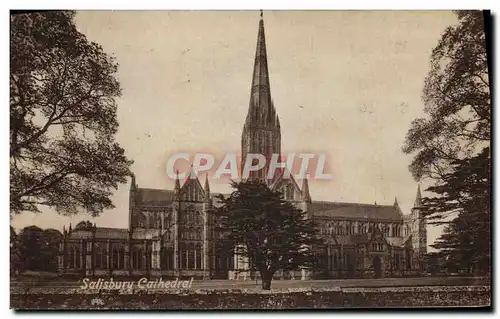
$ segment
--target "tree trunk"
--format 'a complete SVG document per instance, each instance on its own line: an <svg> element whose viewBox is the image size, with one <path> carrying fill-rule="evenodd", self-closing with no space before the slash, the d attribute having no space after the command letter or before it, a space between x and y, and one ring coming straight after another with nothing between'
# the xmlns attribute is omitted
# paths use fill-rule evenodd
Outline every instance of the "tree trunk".
<svg viewBox="0 0 500 319"><path fill-rule="evenodd" d="M272 277L273 277L273 273L272 273L268 271L261 271L262 289L265 290L270 290Z"/></svg>

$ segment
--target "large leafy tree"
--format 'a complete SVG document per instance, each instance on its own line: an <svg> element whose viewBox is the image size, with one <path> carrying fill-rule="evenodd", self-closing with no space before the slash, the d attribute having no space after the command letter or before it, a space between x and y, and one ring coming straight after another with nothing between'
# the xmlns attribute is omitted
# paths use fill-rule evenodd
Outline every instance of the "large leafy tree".
<svg viewBox="0 0 500 319"><path fill-rule="evenodd" d="M21 230L18 239L18 244L20 269L21 271L28 270L43 270L43 263L41 249L42 251L42 245L44 238L44 232L41 228L34 226L27 226Z"/></svg>
<svg viewBox="0 0 500 319"><path fill-rule="evenodd" d="M35 225L23 228L18 236L15 252L17 259L17 269L23 271L27 270L40 271L45 271L56 272L58 269L58 265L59 247L62 240L63 236L58 230L52 229L43 230Z"/></svg>
<svg viewBox="0 0 500 319"><path fill-rule="evenodd" d="M491 135L491 103L483 15L481 11L457 11L458 25L448 27L444 32L439 42L432 52L429 72L425 82L422 96L425 106L424 111L426 116L414 120L407 135L403 151L409 154L416 154L409 168L416 178L428 177L438 179L448 172L452 161L470 156L478 152L489 142Z"/></svg>
<svg viewBox="0 0 500 319"><path fill-rule="evenodd" d="M280 192L271 190L266 184L259 181L250 180L243 182L232 182L234 190L230 196L226 198L222 196L218 197L221 206L214 210L219 231L223 234L222 241L222 246L231 248L237 255L247 257L252 267L260 272L262 280L262 289L270 289L272 277L277 270L292 270L302 266L312 266L314 258L313 246L319 242L315 235L315 225L312 220L308 219L306 213L284 200Z"/></svg>
<svg viewBox="0 0 500 319"><path fill-rule="evenodd" d="M440 257L445 260L448 268L461 269L471 272L475 269L487 271L490 258L490 167L491 159L489 145L491 134L491 108L490 85L483 16L482 11L457 11L458 23L446 29L437 45L432 52L429 72L424 85L423 96L425 117L414 120L407 135L403 151L409 154L415 154L410 170L416 179L429 178L434 181L434 185L426 190L436 195L424 199L422 210L430 223L446 225L443 234L433 246L440 250Z"/></svg>
<svg viewBox="0 0 500 319"><path fill-rule="evenodd" d="M113 205L110 199L112 189L116 189L119 183L123 183L130 174L129 167L131 163L124 155L124 151L113 138L118 128L116 99L122 92L116 77L118 65L114 59L106 54L99 44L89 41L75 26L74 19L75 13L70 11L52 11L11 15L10 58L10 197L11 215L25 211L39 212L39 205L48 205L60 213L77 214L79 207L94 216Z"/></svg>

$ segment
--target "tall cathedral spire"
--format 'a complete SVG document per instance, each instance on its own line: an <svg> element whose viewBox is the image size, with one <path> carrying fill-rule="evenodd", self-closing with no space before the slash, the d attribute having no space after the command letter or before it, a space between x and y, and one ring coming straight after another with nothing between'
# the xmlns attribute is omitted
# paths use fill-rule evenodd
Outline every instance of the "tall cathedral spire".
<svg viewBox="0 0 500 319"><path fill-rule="evenodd" d="M242 164L243 164L247 154L252 153L260 154L264 155L269 163L272 154L280 154L281 141L279 120L271 96L267 58L267 54L263 15L261 10L258 32L250 97L249 108L242 134ZM264 179L267 174L267 166L262 170L255 173L252 177Z"/></svg>
<svg viewBox="0 0 500 319"><path fill-rule="evenodd" d="M267 53L265 35L263 16L262 11L261 11L255 56L251 90L251 95L249 108L249 112L247 118L247 124L254 126L269 126L276 127L277 116L271 96L267 58Z"/></svg>

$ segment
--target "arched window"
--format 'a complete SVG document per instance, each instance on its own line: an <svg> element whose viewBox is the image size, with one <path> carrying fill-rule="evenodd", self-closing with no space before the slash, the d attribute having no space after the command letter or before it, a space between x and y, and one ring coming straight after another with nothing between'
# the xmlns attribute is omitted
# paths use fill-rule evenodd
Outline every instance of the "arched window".
<svg viewBox="0 0 500 319"><path fill-rule="evenodd" d="M80 257L81 253L79 248L77 247L75 247L75 268L80 268L81 266L81 261Z"/></svg>
<svg viewBox="0 0 500 319"><path fill-rule="evenodd" d="M67 267L70 268L74 268L74 258L75 260L74 252L75 254L73 247L69 247L71 248L68 250Z"/></svg>
<svg viewBox="0 0 500 319"><path fill-rule="evenodd" d="M394 257L394 268L395 270L399 270L400 268L400 256L399 252L395 252Z"/></svg>
<svg viewBox="0 0 500 319"><path fill-rule="evenodd" d="M187 251L188 255L187 260L187 269L194 269L195 267L195 248L194 244L189 244L188 247Z"/></svg>
<svg viewBox="0 0 500 319"><path fill-rule="evenodd" d="M365 250L361 249L359 250L358 251L357 262L357 266L359 269L363 269L364 263L364 251Z"/></svg>
<svg viewBox="0 0 500 319"><path fill-rule="evenodd" d="M101 250L97 245L94 249L94 267L97 269L101 269L102 265L102 254Z"/></svg>
<svg viewBox="0 0 500 319"><path fill-rule="evenodd" d="M330 257L329 255L330 261L330 269L328 270L335 270L337 266L336 263L336 250L335 252L334 248L330 248Z"/></svg>
<svg viewBox="0 0 500 319"><path fill-rule="evenodd" d="M411 253L409 249L406 249L406 269L409 270L410 270L412 265L411 266L412 261L411 257Z"/></svg>
<svg viewBox="0 0 500 319"><path fill-rule="evenodd" d="M105 248L101 248L101 247L97 245L94 249L95 249L95 258L94 265L96 269L106 269L107 267L107 260L108 256L107 255L107 251Z"/></svg>
<svg viewBox="0 0 500 319"><path fill-rule="evenodd" d="M80 251L78 247L76 246L71 246L69 250L69 260L68 267L71 268L80 268Z"/></svg>
<svg viewBox="0 0 500 319"><path fill-rule="evenodd" d="M173 269L173 252L172 248L168 248L166 247L162 249L163 258L162 259L162 268L168 270Z"/></svg>
<svg viewBox="0 0 500 319"><path fill-rule="evenodd" d="M195 268L198 269L203 269L203 263L202 248L201 244L197 244L195 250L195 259L196 263Z"/></svg>
<svg viewBox="0 0 500 319"><path fill-rule="evenodd" d="M146 251L145 252L145 261L144 265L145 269L151 269L152 255L152 249L151 245L148 245L148 247Z"/></svg>
<svg viewBox="0 0 500 319"><path fill-rule="evenodd" d="M102 269L107 269L108 267L108 252L105 248L103 249L102 250L102 257L101 261Z"/></svg>
<svg viewBox="0 0 500 319"><path fill-rule="evenodd" d="M138 247L133 247L132 250L132 265L133 269L135 269L139 270L143 269L143 252L142 248Z"/></svg>
<svg viewBox="0 0 500 319"><path fill-rule="evenodd" d="M112 249L112 268L115 269L123 269L125 268L124 259L124 248L118 245L114 245Z"/></svg>
<svg viewBox="0 0 500 319"><path fill-rule="evenodd" d="M146 228L147 226L147 219L144 213L139 213L137 217L137 224L139 228Z"/></svg>
<svg viewBox="0 0 500 319"><path fill-rule="evenodd" d="M165 212L164 219L164 225L165 229L169 229L171 225L170 220L170 212Z"/></svg>
<svg viewBox="0 0 500 319"><path fill-rule="evenodd" d="M182 242L179 246L180 267L182 269L187 269L187 252L186 245L183 243Z"/></svg>

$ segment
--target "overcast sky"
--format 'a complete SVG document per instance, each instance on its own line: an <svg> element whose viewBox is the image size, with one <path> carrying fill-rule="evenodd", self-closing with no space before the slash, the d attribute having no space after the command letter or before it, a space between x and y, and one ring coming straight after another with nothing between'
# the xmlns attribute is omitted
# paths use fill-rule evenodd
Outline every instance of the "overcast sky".
<svg viewBox="0 0 500 319"><path fill-rule="evenodd" d="M407 168L412 157L402 153L401 148L412 119L423 115L421 96L424 78L429 69L430 53L446 27L456 22L455 16L448 11L265 11L264 15L271 93L281 122L282 148L284 152L314 152L327 154L328 171L335 177L329 181L309 181L312 200L392 204L396 195L404 213L409 213L415 197L417 185ZM248 107L258 27L259 13L255 11L84 11L76 13L77 28L91 40L100 43L106 52L114 55L119 63L119 78L124 94L117 102L120 127L117 139L135 162L132 167L140 187L172 189L173 183L165 174L165 165L169 156L178 151L206 151L218 154L240 151L242 130ZM62 229L62 225L89 219L84 215L65 218L45 209L42 215L23 214L14 218L11 223L17 229L34 224L44 228ZM99 226L128 228L128 190L129 184L119 187L113 198L116 208L93 220ZM211 181L211 190L215 192L230 192L226 183ZM438 230L429 228L428 242L432 242L439 234Z"/></svg>

